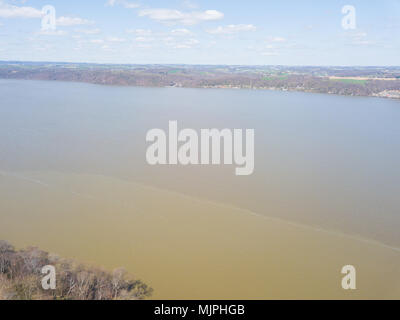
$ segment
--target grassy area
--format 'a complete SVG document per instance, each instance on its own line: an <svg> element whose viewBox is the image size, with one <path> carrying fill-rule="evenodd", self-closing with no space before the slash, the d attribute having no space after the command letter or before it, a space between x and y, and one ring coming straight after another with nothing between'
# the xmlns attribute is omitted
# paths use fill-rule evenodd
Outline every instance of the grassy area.
<svg viewBox="0 0 400 320"><path fill-rule="evenodd" d="M289 77L288 76L287 74L280 74L276 75L266 76L262 79L267 81L274 80L285 80Z"/></svg>
<svg viewBox="0 0 400 320"><path fill-rule="evenodd" d="M173 69L175 70L170 70L169 69L168 74L176 74L181 72L183 70L177 69Z"/></svg>
<svg viewBox="0 0 400 320"><path fill-rule="evenodd" d="M341 82L343 83L352 84L365 85L367 81L367 80L348 79L331 79L331 81Z"/></svg>

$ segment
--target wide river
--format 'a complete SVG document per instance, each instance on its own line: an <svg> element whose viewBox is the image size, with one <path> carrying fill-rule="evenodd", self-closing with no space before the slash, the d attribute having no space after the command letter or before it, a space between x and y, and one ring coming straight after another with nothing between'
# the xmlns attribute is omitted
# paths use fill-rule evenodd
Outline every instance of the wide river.
<svg viewBox="0 0 400 320"><path fill-rule="evenodd" d="M154 298L186 299L365 298L400 298L400 101L371 98L302 93L244 90L116 87L63 82L0 80L0 238L22 247L34 245L57 254L108 269L123 267L153 287L155 291ZM179 128L245 128L255 129L255 170L252 176L234 176L234 166L149 166L146 161L146 132L154 128L167 129L169 120L177 120ZM341 286L341 268L346 265L355 265L357 272L357 291L344 291Z"/></svg>

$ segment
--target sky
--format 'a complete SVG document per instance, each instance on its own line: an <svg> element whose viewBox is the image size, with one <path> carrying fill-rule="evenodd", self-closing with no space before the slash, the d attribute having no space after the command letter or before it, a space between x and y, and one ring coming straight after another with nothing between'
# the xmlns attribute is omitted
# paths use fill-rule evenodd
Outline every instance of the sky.
<svg viewBox="0 0 400 320"><path fill-rule="evenodd" d="M400 0L282 0L278 1L266 0L163 0L0 0L0 60L108 63L139 64L278 65L363 66L400 66Z"/></svg>

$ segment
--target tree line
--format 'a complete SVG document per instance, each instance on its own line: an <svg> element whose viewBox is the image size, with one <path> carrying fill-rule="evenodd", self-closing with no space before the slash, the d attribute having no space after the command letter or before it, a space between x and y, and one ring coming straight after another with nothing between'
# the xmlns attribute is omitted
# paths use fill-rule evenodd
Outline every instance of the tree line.
<svg viewBox="0 0 400 320"><path fill-rule="evenodd" d="M151 296L153 289L141 281L134 278L130 275L122 268L117 269L111 272L92 267L86 266L73 260L62 258L34 247L30 247L22 250L16 250L9 242L0 240L0 300L138 300L147 298ZM42 286L42 268L47 265L51 265L55 267L56 271L56 289L52 290L44 290Z"/></svg>

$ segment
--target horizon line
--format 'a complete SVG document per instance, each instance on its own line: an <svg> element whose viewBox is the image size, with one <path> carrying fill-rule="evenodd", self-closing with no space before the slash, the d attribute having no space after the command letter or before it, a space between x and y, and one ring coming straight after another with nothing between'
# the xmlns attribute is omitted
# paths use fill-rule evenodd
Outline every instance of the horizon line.
<svg viewBox="0 0 400 320"><path fill-rule="evenodd" d="M274 64L215 64L177 63L128 63L106 62L79 62L57 61L41 61L19 60L0 60L0 63L43 63L76 64L81 64L104 65L110 65L143 66L147 65L164 66L222 66L245 67L327 67L334 68L332 67L349 68L400 68L400 65L296 65Z"/></svg>

